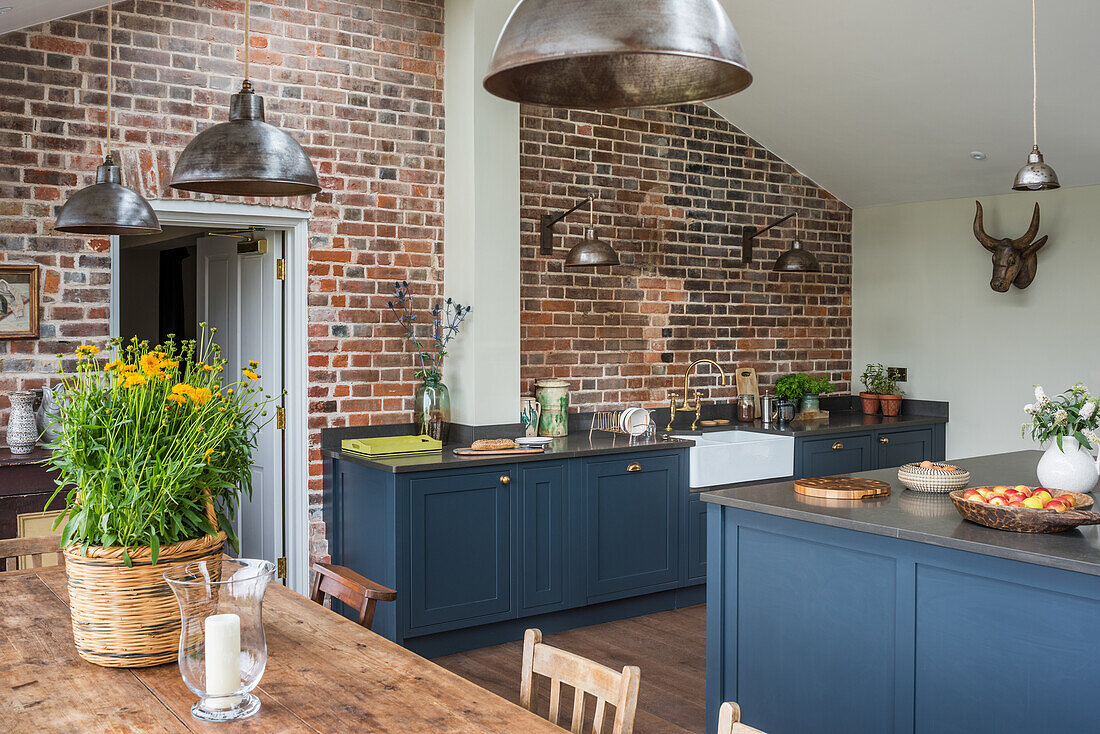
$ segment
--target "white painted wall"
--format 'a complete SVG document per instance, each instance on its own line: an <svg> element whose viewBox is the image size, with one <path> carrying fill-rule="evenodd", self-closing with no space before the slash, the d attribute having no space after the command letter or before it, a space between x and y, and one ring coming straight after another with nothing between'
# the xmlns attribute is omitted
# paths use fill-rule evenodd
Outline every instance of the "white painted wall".
<svg viewBox="0 0 1100 734"><path fill-rule="evenodd" d="M519 276L520 260L519 235L520 202L519 179L519 105L493 97L482 88L482 80L500 32L514 4L513 0L447 0L445 8L445 231L444 274L446 295L474 308L459 337L452 342L444 367L444 380L451 390L454 421L472 425L518 423L520 382Z"/></svg>
<svg viewBox="0 0 1100 734"><path fill-rule="evenodd" d="M991 256L972 235L975 206L973 197L854 210L853 228L853 374L857 376L868 361L909 367L909 381L904 387L910 397L951 401L951 418L947 430L947 457L954 458L1036 447L1019 436L1024 404L1032 401L1032 384L1041 383L1049 393L1059 392L1079 380L1100 392L1100 340L1096 337L1095 294L1100 266L1100 185L1029 194L1013 192L982 198L986 231L995 237L1017 237L1027 229L1035 201L1041 203L1041 233L1051 237L1040 254L1037 278L1029 288L1001 294L990 290Z"/></svg>

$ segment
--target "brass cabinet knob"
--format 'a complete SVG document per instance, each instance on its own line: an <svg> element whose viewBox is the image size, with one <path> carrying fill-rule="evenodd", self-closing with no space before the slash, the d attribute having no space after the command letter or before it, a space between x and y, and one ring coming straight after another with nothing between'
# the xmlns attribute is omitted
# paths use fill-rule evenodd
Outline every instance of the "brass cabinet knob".
<svg viewBox="0 0 1100 734"><path fill-rule="evenodd" d="M636 472L641 470L642 468L640 464L636 462L632 462L627 466L627 471L632 472Z"/></svg>
<svg viewBox="0 0 1100 734"><path fill-rule="evenodd" d="M844 448L844 444L840 441L836 441L832 446L833 451L834 450L840 450Z"/></svg>
<svg viewBox="0 0 1100 734"><path fill-rule="evenodd" d="M499 479L500 483L504 485L508 485L510 482L510 476L506 475L501 475Z"/></svg>
<svg viewBox="0 0 1100 734"><path fill-rule="evenodd" d="M890 441L888 437L884 436L883 436L879 438L880 443L886 445L884 444L889 444Z"/></svg>

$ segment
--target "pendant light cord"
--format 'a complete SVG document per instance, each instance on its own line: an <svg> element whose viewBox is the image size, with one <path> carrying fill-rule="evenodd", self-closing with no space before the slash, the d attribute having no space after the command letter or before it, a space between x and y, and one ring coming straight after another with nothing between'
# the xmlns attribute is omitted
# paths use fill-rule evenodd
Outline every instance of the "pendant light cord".
<svg viewBox="0 0 1100 734"><path fill-rule="evenodd" d="M249 81L249 51L250 41L249 37L250 33L250 0L245 0L244 19L244 79Z"/></svg>
<svg viewBox="0 0 1100 734"><path fill-rule="evenodd" d="M106 146L106 158L111 159L112 119L112 104L113 82L112 64L113 50L113 20L112 5L110 1L107 4L107 77L106 102L107 110L106 125L107 129Z"/></svg>
<svg viewBox="0 0 1100 734"><path fill-rule="evenodd" d="M1033 56L1033 145L1038 148L1037 131L1037 25L1036 0L1032 0L1032 9L1033 21L1032 26Z"/></svg>

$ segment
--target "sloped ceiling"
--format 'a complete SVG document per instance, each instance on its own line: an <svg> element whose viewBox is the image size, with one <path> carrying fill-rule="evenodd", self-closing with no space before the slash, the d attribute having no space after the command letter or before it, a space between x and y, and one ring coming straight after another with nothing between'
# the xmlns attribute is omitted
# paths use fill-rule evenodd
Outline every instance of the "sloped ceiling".
<svg viewBox="0 0 1100 734"><path fill-rule="evenodd" d="M722 0L743 42L755 82L744 92L711 104L714 109L852 207L1006 193L1031 147L1031 94L1030 1L1024 0ZM1096 0L1039 0L1039 131L1041 148L1066 187L1100 183L1100 42L1100 3ZM14 9L0 16L0 34L104 5L101 0L0 0ZM985 161L974 161L969 154L976 149L987 154ZM477 0L496 4L512 0Z"/></svg>
<svg viewBox="0 0 1100 734"><path fill-rule="evenodd" d="M715 110L853 207L1010 192L1012 180L1031 148L1031 3L1027 0L842 0L722 0L743 43L755 81L744 93L712 103ZM1100 43L1100 3L1095 0L1038 0L1039 143L1048 163L1054 166L1064 187L1100 183ZM979 163L969 156L976 149L988 157Z"/></svg>

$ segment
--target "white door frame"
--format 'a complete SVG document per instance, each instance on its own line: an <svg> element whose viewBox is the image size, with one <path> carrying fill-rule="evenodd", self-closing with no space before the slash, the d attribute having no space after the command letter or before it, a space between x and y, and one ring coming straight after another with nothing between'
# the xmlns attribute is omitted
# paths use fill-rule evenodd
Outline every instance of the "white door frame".
<svg viewBox="0 0 1100 734"><path fill-rule="evenodd" d="M307 593L309 565L307 362L307 270L310 212L285 208L191 200L154 200L149 202L162 225L234 228L257 226L283 231L286 272L284 303L286 330L284 334L285 371L284 378L288 393L285 398L286 420L284 463L286 542L284 550L287 558L287 585L301 594ZM117 236L112 236L110 334L117 337L119 329L118 303L119 299L119 244Z"/></svg>

